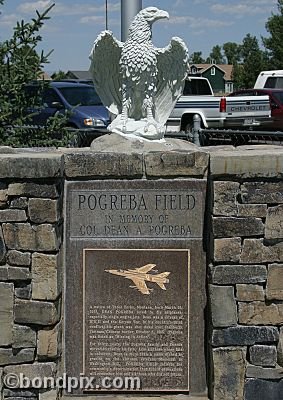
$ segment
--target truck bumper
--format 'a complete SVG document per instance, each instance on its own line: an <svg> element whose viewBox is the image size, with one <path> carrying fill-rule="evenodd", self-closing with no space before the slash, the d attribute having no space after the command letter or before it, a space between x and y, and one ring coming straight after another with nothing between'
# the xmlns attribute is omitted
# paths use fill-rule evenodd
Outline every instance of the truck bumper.
<svg viewBox="0 0 283 400"><path fill-rule="evenodd" d="M258 117L254 118L253 117L249 117L245 118L227 118L224 122L223 128L236 129L251 129L262 128L264 127L268 129L268 128L272 123L272 119L269 117Z"/></svg>

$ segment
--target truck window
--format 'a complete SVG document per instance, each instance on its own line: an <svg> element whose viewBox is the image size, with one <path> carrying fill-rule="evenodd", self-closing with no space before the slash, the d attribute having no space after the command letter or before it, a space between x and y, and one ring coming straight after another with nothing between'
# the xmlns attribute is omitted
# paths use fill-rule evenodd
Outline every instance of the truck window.
<svg viewBox="0 0 283 400"><path fill-rule="evenodd" d="M205 79L195 79L189 80L189 79L185 81L185 86L183 91L183 95L185 96L192 95L212 95L210 87L208 83Z"/></svg>
<svg viewBox="0 0 283 400"><path fill-rule="evenodd" d="M268 77L264 86L266 88L283 88L283 77Z"/></svg>

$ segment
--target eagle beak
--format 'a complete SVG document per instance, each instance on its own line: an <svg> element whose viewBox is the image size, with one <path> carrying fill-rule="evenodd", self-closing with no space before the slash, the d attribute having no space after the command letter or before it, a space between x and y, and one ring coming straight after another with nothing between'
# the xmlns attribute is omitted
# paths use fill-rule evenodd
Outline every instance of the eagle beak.
<svg viewBox="0 0 283 400"><path fill-rule="evenodd" d="M157 14L155 19L157 20L160 19L169 19L169 13L163 10L159 10L158 14Z"/></svg>

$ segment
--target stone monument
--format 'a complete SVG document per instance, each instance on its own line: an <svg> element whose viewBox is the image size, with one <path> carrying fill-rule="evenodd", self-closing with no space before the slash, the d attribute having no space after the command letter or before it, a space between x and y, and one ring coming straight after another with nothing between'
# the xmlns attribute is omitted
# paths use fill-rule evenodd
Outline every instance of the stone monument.
<svg viewBox="0 0 283 400"><path fill-rule="evenodd" d="M104 104L115 117L109 128L112 134L93 141L92 148L103 156L107 164L116 157L130 157L132 161L122 180L118 173L121 162L117 162L117 175L107 179L97 177L92 180L66 183L66 369L68 376L97 377L99 390L110 391L116 388L105 388L101 382L102 377L139 378L141 392L204 393L206 388L204 355L205 259L202 243L206 182L202 174L192 179L187 170L180 173L180 157L185 159L192 148L186 142L163 139L164 125L182 90L188 67L188 50L181 39L174 37L165 49L156 49L151 42L151 27L154 21L168 17L168 13L153 7L148 7L137 14L130 27L129 37L125 43L118 42L109 31L104 31L95 41L91 54L91 69L96 88ZM167 155L173 157L166 176L158 171L159 180L142 179L149 171L132 175L135 169L134 158L143 158L157 151L160 160ZM133 388L122 386L122 392L133 392ZM90 391L82 389L74 393L88 395Z"/></svg>

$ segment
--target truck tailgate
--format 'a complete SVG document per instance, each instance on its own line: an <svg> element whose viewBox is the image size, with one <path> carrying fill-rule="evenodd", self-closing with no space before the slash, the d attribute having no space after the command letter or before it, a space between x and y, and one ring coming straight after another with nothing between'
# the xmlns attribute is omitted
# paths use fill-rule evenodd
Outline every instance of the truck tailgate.
<svg viewBox="0 0 283 400"><path fill-rule="evenodd" d="M234 117L236 118L244 113L245 117L262 117L271 115L270 107L269 96L251 96L243 98L237 97L227 97L226 100L227 101L226 105L226 109L227 117Z"/></svg>

